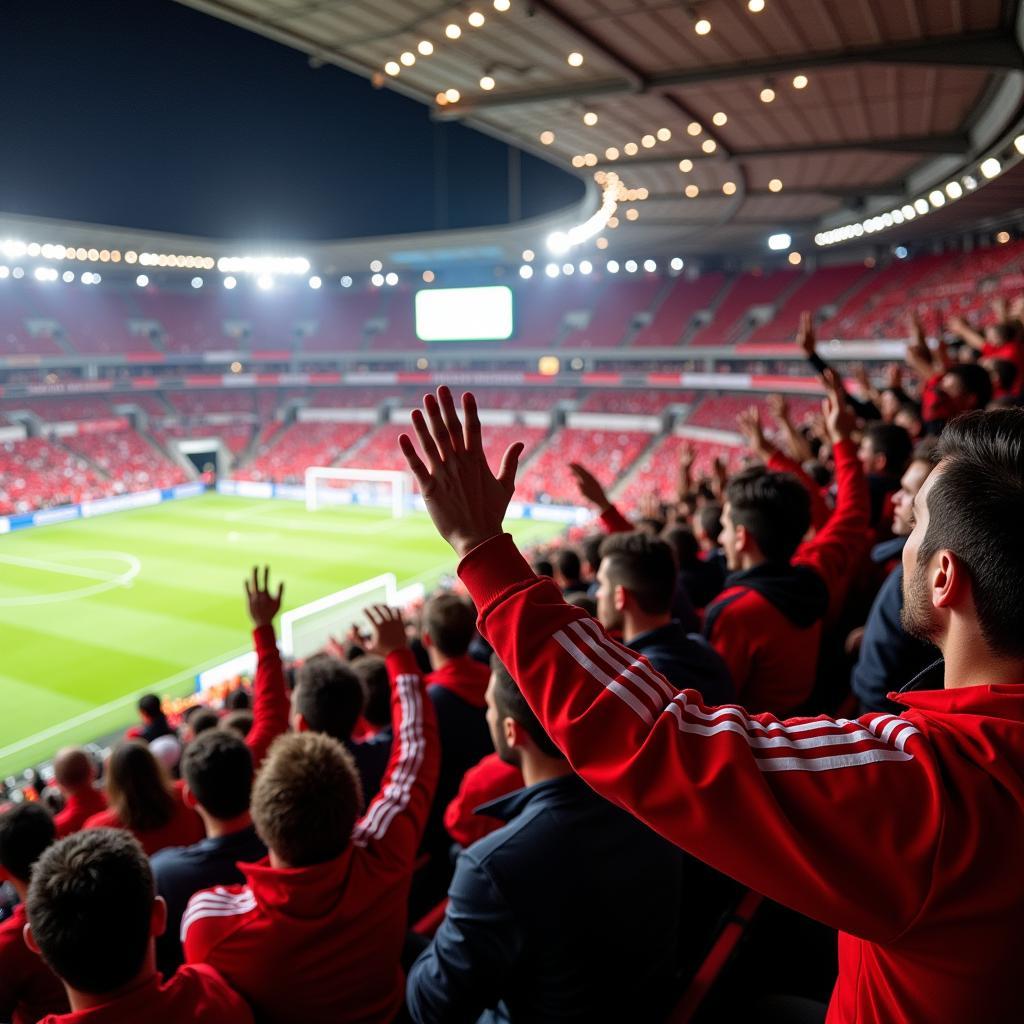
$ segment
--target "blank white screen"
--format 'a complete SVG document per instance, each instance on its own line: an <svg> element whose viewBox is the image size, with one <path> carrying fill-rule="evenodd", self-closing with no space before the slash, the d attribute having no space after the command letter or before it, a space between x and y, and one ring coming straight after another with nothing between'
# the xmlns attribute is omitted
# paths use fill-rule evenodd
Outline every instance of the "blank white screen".
<svg viewBox="0 0 1024 1024"><path fill-rule="evenodd" d="M479 287L419 290L415 296L416 336L423 341L501 340L511 337L514 329L512 290L506 286Z"/></svg>

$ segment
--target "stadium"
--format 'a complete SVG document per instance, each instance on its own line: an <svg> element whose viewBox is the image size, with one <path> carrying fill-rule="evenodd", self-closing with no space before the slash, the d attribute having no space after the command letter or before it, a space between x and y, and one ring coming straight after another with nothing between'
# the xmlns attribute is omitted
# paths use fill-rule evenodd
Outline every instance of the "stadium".
<svg viewBox="0 0 1024 1024"><path fill-rule="evenodd" d="M1024 1019L1017 976L1024 905L1024 629L1024 5L1017 0L800 0L482 0L478 3L170 0L84 5L48 0L3 13L12 87L0 219L0 1022L81 1021L666 1022L1008 1022Z"/></svg>

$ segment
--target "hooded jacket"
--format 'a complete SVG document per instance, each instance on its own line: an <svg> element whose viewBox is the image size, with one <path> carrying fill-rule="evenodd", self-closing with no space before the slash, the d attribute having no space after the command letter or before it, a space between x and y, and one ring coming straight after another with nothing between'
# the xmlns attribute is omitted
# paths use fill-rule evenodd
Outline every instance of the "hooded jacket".
<svg viewBox="0 0 1024 1024"><path fill-rule="evenodd" d="M458 570L480 612L480 628L514 677L546 731L589 785L704 862L782 904L839 930L839 971L828 1014L828 1024L1013 1024L1024 1019L1020 966L1024 953L1024 877L1019 864L1024 841L1024 684L973 685L889 695L907 708L900 716L868 714L855 721L822 717L784 721L732 706L706 707L693 690L676 694L646 661L610 639L595 621L565 604L556 588L534 576L507 534L484 542L465 557Z"/></svg>
<svg viewBox="0 0 1024 1024"><path fill-rule="evenodd" d="M706 610L704 635L725 661L731 674L739 702L750 710L786 714L798 709L811 695L814 686L822 628L833 591L842 593L865 545L869 508L867 488L855 445L847 439L834 446L838 491L836 508L823 527L800 546L790 565L765 564L729 577L721 594Z"/></svg>
<svg viewBox="0 0 1024 1024"><path fill-rule="evenodd" d="M350 846L334 860L305 868L273 868L268 861L240 866L248 884L210 889L193 896L183 917L181 935L187 963L206 962L219 970L251 1003L259 1020L271 1024L342 1024L349 1021L389 1023L402 1003L403 982L400 960L406 929L406 906L415 858L436 781L439 752L435 719L412 653L405 649L387 656L392 683L392 713L396 738L382 788L354 829Z"/></svg>

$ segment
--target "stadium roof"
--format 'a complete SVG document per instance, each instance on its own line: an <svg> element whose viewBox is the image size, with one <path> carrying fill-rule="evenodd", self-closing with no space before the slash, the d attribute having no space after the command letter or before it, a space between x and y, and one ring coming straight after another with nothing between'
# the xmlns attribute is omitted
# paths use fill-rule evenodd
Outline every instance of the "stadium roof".
<svg viewBox="0 0 1024 1024"><path fill-rule="evenodd" d="M606 232L610 250L704 252L761 250L772 229L807 235L907 203L956 176L972 175L994 146L1010 146L1024 114L1021 0L694 0L481 0L476 4L402 0L178 0L190 6L304 51L316 62L333 63L429 104L438 118L455 118L568 168L590 181L599 171L615 172L629 189L646 189L647 199L618 205L618 227ZM942 219L947 230L956 208L947 206ZM601 193L592 188L589 209L597 209Z"/></svg>

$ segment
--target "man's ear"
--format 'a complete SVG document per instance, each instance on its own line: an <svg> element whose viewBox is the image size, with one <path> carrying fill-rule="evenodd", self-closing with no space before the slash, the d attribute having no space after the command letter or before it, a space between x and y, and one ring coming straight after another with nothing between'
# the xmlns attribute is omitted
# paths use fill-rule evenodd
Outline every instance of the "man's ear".
<svg viewBox="0 0 1024 1024"><path fill-rule="evenodd" d="M745 553L750 551L750 547L751 537L745 526L741 525L736 525L734 530L736 541L735 545L737 553Z"/></svg>
<svg viewBox="0 0 1024 1024"><path fill-rule="evenodd" d="M520 724L510 717L506 716L502 722L502 726L506 743L510 749L521 749L524 745L524 741L527 734Z"/></svg>
<svg viewBox="0 0 1024 1024"><path fill-rule="evenodd" d="M937 608L948 608L953 604L963 600L965 588L969 586L969 575L966 569L951 551L941 550L934 556L935 564L927 569L933 606Z"/></svg>
<svg viewBox="0 0 1024 1024"><path fill-rule="evenodd" d="M26 923L23 929L23 936L25 943L34 954L41 956L41 951L35 938L30 924Z"/></svg>
<svg viewBox="0 0 1024 1024"><path fill-rule="evenodd" d="M613 598L615 610L621 612L625 610L628 599L628 593L625 587L621 585L616 585L613 591Z"/></svg>
<svg viewBox="0 0 1024 1024"><path fill-rule="evenodd" d="M194 794L189 787L187 783L183 783L182 790L182 797L186 806L193 809L198 805L198 801Z"/></svg>
<svg viewBox="0 0 1024 1024"><path fill-rule="evenodd" d="M432 639L428 632L422 632L420 638L422 644L424 648L428 649L434 646Z"/></svg>
<svg viewBox="0 0 1024 1024"><path fill-rule="evenodd" d="M293 714L292 727L294 732L301 733L310 731L310 727L304 717L299 711Z"/></svg>
<svg viewBox="0 0 1024 1024"><path fill-rule="evenodd" d="M157 938L163 935L166 930L168 916L166 903L162 896L156 896L153 902L151 914L150 929L150 937Z"/></svg>

